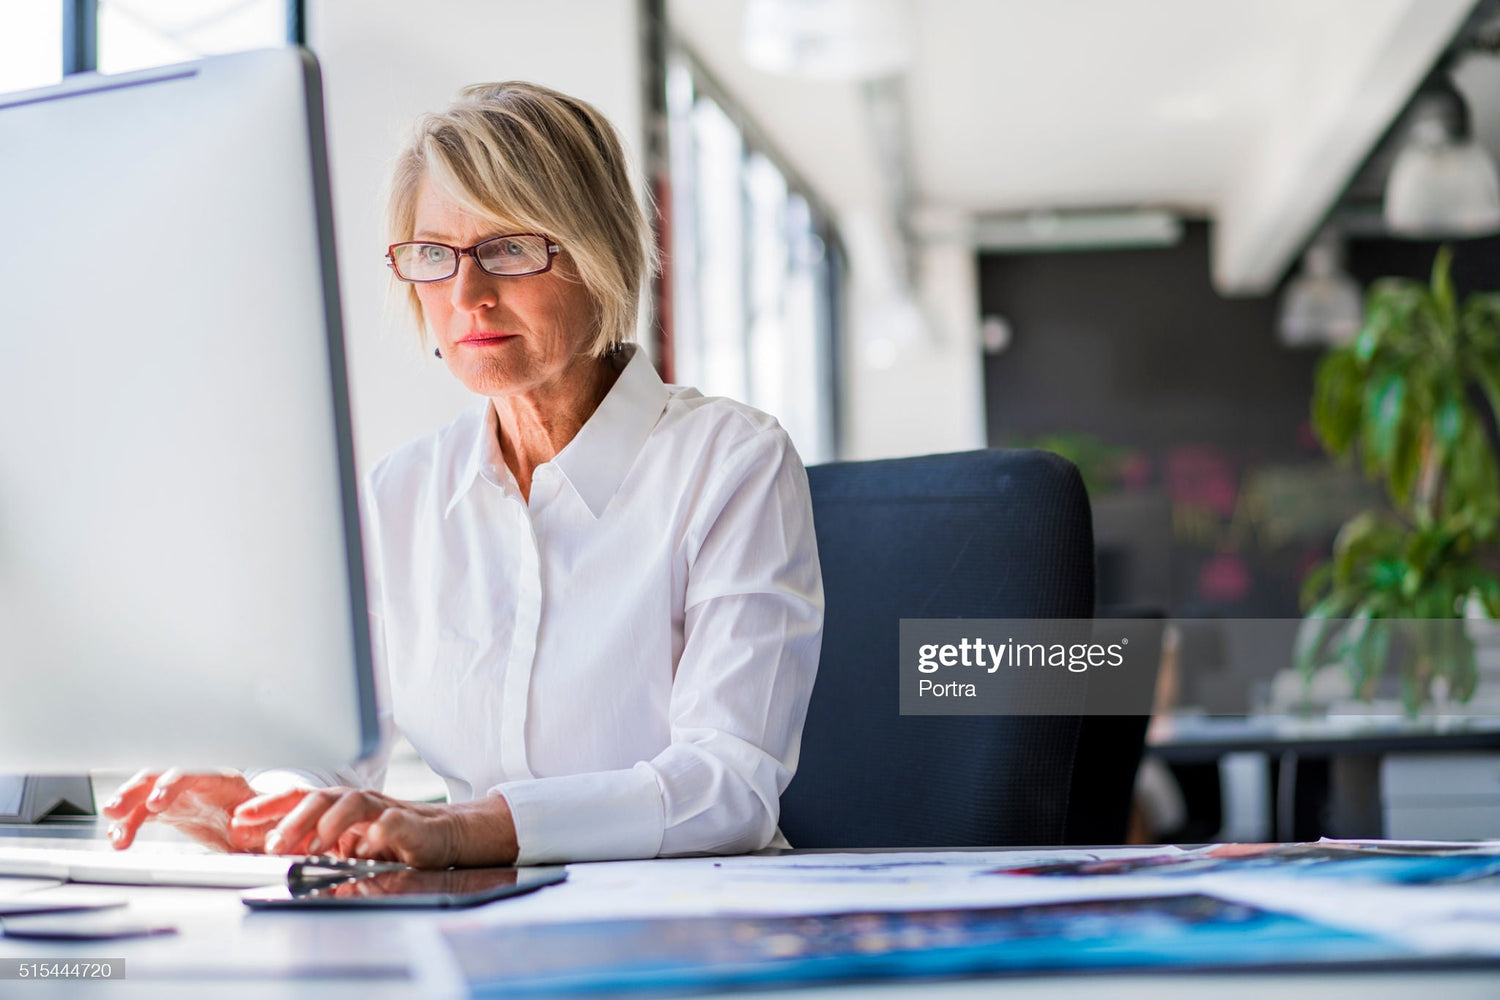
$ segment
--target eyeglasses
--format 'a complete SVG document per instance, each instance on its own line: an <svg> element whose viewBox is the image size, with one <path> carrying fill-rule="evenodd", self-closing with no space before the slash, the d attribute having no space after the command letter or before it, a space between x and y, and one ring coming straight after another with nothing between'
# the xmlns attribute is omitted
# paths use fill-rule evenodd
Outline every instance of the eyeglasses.
<svg viewBox="0 0 1500 1000"><path fill-rule="evenodd" d="M560 248L547 237L539 234L510 234L490 238L467 248L462 248L434 242L411 241L391 245L385 258L398 278L407 282L424 283L446 280L456 275L461 257L471 255L481 270L490 275L507 277L539 274L549 270Z"/></svg>

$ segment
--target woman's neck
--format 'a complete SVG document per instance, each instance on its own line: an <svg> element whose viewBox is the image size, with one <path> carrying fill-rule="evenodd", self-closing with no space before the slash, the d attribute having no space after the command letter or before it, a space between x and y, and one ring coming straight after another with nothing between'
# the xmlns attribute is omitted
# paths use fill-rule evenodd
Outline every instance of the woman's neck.
<svg viewBox="0 0 1500 1000"><path fill-rule="evenodd" d="M499 441L502 457L514 475L523 497L529 500L532 475L536 467L551 460L574 438L608 393L623 368L608 357L584 361L570 369L560 379L543 389L524 394L491 398L498 419Z"/></svg>

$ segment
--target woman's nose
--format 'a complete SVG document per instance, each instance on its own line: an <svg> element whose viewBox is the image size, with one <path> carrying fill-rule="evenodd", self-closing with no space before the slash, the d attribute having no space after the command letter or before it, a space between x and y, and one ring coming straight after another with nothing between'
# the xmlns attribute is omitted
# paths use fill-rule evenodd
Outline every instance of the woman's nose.
<svg viewBox="0 0 1500 1000"><path fill-rule="evenodd" d="M453 305L459 309L470 311L497 304L496 279L481 269L471 255L465 254L459 258L457 272L451 280L452 284L451 291Z"/></svg>

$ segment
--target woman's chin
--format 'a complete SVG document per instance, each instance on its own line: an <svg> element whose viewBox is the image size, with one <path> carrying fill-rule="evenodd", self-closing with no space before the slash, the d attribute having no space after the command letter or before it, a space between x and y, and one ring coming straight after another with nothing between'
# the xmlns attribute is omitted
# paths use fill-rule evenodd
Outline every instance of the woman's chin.
<svg viewBox="0 0 1500 1000"><path fill-rule="evenodd" d="M450 369L469 391L482 396L493 397L512 395L525 390L534 380L527 378L521 366L499 362L495 358L472 357L465 359L456 359Z"/></svg>

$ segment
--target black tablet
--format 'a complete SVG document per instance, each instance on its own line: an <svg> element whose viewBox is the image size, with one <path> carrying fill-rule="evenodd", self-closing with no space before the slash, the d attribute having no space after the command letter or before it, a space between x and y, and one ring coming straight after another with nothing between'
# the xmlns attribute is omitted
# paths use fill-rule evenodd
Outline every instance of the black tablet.
<svg viewBox="0 0 1500 1000"><path fill-rule="evenodd" d="M561 866L543 867L429 870L406 869L298 885L294 887L276 886L250 890L242 894L243 903L254 909L433 908L469 907L528 892L563 881L567 870Z"/></svg>

